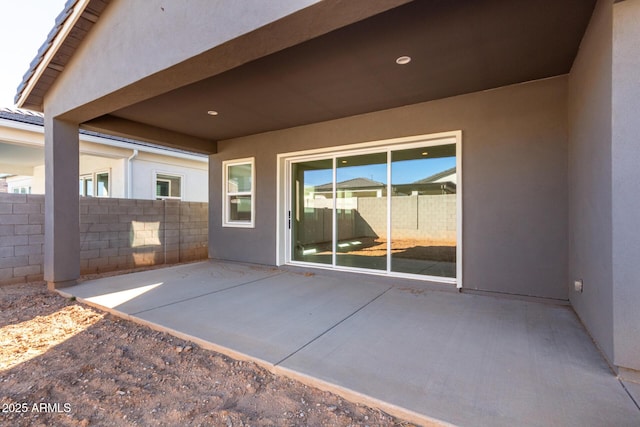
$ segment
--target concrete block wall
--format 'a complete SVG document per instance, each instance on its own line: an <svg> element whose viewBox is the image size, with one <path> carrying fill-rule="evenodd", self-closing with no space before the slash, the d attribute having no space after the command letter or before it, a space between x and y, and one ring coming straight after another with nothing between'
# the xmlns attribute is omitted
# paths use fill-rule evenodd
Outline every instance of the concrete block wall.
<svg viewBox="0 0 640 427"><path fill-rule="evenodd" d="M443 195L397 196L392 197L392 230L394 239L419 239L434 245L452 246L456 244L457 207L455 194ZM355 209L338 209L339 240L363 237L385 237L387 225L386 204L386 198L363 197L354 199L348 204ZM331 209L319 206L323 204L328 206L332 204L332 200L323 201L315 204L313 210L305 213L305 221L304 230L300 231L303 245L331 241Z"/></svg>
<svg viewBox="0 0 640 427"><path fill-rule="evenodd" d="M80 235L81 247L80 260L81 274L160 264L169 264L207 258L208 222L208 207L206 203L184 202L173 200L146 200L102 198L82 198L80 204Z"/></svg>
<svg viewBox="0 0 640 427"><path fill-rule="evenodd" d="M80 202L80 240L81 244L80 265L82 274L109 271L160 264L168 264L207 258L208 244L208 205L203 203L168 200L161 201L105 198L82 198ZM39 280L43 279L44 195L0 194L0 284L5 284Z"/></svg>
<svg viewBox="0 0 640 427"><path fill-rule="evenodd" d="M419 239L429 242L434 245L443 245L447 246L456 244L457 207L455 194L441 195L397 196L392 197L392 229L394 238L401 239ZM377 236L384 236L386 232L386 199L369 198L359 200L358 210L361 217Z"/></svg>
<svg viewBox="0 0 640 427"><path fill-rule="evenodd" d="M3 193L0 196L0 284L15 283L42 279L43 271L44 213L44 196L40 195L12 194Z"/></svg>

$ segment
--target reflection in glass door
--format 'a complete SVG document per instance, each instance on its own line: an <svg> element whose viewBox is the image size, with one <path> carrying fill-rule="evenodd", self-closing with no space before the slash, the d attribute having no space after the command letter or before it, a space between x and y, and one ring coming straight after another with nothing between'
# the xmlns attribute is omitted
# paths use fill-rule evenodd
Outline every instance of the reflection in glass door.
<svg viewBox="0 0 640 427"><path fill-rule="evenodd" d="M292 163L291 169L292 182L291 195L291 209L288 214L291 227L292 260L328 264L333 264L333 159L328 159Z"/></svg>
<svg viewBox="0 0 640 427"><path fill-rule="evenodd" d="M381 270L387 270L387 152L336 158L336 222L337 232L336 255L336 265Z"/></svg>
<svg viewBox="0 0 640 427"><path fill-rule="evenodd" d="M393 151L391 169L392 192L391 201L391 271L443 277L456 277L457 219L457 195L456 150L455 144L444 145Z"/></svg>
<svg viewBox="0 0 640 427"><path fill-rule="evenodd" d="M443 144L427 144L411 143L390 147L382 147L306 159L300 158L290 162L289 222L290 226L290 260L381 272L439 277L449 281L457 277L458 229L458 196L457 145L449 139Z"/></svg>

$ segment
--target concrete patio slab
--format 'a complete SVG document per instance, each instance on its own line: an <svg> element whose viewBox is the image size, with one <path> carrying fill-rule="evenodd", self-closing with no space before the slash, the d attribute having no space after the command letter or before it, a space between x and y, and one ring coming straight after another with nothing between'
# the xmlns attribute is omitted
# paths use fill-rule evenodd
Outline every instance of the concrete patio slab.
<svg viewBox="0 0 640 427"><path fill-rule="evenodd" d="M135 273L109 277L87 281L73 287L73 294L77 297L86 299L92 303L127 314L132 314L201 296L283 273L274 268L258 266L248 266L235 263L216 261L206 261ZM99 289L100 293L95 292Z"/></svg>
<svg viewBox="0 0 640 427"><path fill-rule="evenodd" d="M301 275L288 273L264 278L240 287L236 287L190 300L139 313L135 316L145 321L159 324L214 343L271 364L276 364L332 328L385 292L391 287L361 282L345 286L344 282L335 278Z"/></svg>
<svg viewBox="0 0 640 427"><path fill-rule="evenodd" d="M640 426L640 410L604 361L570 307L511 299L429 290L421 286L371 276L317 272L313 274L226 262L211 261L88 281L63 291L140 322L187 337L234 355L252 359L272 369L383 409L414 421L436 420L462 426L603 426ZM626 389L638 395L634 383Z"/></svg>
<svg viewBox="0 0 640 427"><path fill-rule="evenodd" d="M453 424L467 426L560 425L565 426L640 425L640 414L593 345L572 311L567 307L473 295L458 295L439 292L423 292L407 289L392 289L358 313L284 362L281 366L379 399Z"/></svg>
<svg viewBox="0 0 640 427"><path fill-rule="evenodd" d="M628 381L623 381L623 383L627 391L635 402L638 407L640 408L640 384Z"/></svg>

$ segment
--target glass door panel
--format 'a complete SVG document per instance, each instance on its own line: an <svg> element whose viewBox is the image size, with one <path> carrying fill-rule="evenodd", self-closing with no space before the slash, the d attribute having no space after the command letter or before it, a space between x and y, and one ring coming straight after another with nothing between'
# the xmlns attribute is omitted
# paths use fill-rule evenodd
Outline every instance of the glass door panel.
<svg viewBox="0 0 640 427"><path fill-rule="evenodd" d="M337 229L336 256L336 265L370 269L387 270L387 152L336 158L336 225Z"/></svg>
<svg viewBox="0 0 640 427"><path fill-rule="evenodd" d="M333 159L328 159L298 162L291 165L291 211L289 212L291 224L291 260L327 264L331 265L333 261Z"/></svg>
<svg viewBox="0 0 640 427"><path fill-rule="evenodd" d="M456 169L456 144L438 146L394 151L391 154L391 181L392 186L391 205L391 271L454 278L456 277L457 214L456 197L457 176Z"/></svg>

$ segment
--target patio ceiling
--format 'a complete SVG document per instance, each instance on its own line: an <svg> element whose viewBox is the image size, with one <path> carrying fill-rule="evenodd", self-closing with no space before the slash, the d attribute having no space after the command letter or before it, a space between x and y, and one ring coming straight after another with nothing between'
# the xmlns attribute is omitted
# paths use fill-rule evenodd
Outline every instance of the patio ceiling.
<svg viewBox="0 0 640 427"><path fill-rule="evenodd" d="M419 0L396 8L228 71L112 112L86 124L87 128L117 131L119 124L133 122L198 138L216 141L344 117L569 73L596 0ZM397 65L396 58L404 55L412 57L410 64ZM211 109L219 113L215 116L207 115Z"/></svg>
<svg viewBox="0 0 640 427"><path fill-rule="evenodd" d="M11 144L0 140L0 174L21 175L33 175L33 167L44 164L44 150L41 148Z"/></svg>

